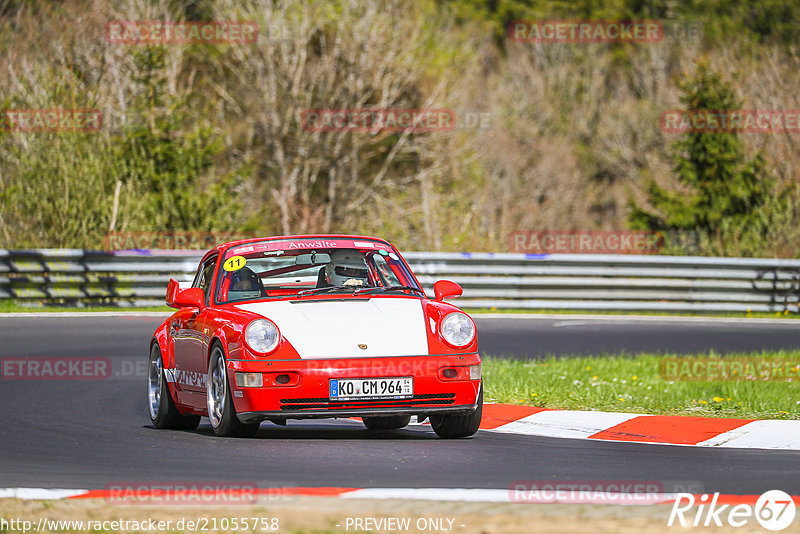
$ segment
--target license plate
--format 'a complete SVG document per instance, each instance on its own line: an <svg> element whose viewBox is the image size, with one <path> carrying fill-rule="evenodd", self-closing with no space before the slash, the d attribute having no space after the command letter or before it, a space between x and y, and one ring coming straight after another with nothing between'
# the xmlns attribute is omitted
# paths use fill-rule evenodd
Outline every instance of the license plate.
<svg viewBox="0 0 800 534"><path fill-rule="evenodd" d="M389 378L331 379L329 383L329 400L380 399L401 399L413 397L413 377L392 377Z"/></svg>

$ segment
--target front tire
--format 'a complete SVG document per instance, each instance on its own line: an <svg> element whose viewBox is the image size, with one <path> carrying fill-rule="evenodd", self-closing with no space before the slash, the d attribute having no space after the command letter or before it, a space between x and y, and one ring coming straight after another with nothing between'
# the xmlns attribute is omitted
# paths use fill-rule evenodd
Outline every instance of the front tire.
<svg viewBox="0 0 800 534"><path fill-rule="evenodd" d="M162 355L157 343L153 343L149 359L148 382L148 403L150 418L155 428L162 429L194 430L199 424L201 416L191 415L184 415L179 412L172 398L164 372Z"/></svg>
<svg viewBox="0 0 800 534"><path fill-rule="evenodd" d="M362 420L367 429L372 430L390 430L403 428L410 423L410 415L400 415L396 416L374 417L363 417Z"/></svg>
<svg viewBox="0 0 800 534"><path fill-rule="evenodd" d="M219 436L242 437L253 437L257 432L261 422L245 424L238 420L232 398L227 373L227 367L224 352L218 343L213 347L209 361L209 366L206 385L208 416L214 433Z"/></svg>
<svg viewBox="0 0 800 534"><path fill-rule="evenodd" d="M449 439L466 437L474 435L479 428L482 416L483 398L483 388L481 383L481 387L477 401L477 409L472 414L466 415L434 415L430 416L431 425L434 431L439 437Z"/></svg>

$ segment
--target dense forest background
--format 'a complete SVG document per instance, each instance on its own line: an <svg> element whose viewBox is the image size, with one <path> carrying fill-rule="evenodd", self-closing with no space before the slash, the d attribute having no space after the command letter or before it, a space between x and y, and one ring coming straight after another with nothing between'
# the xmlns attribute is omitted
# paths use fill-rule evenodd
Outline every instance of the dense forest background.
<svg viewBox="0 0 800 534"><path fill-rule="evenodd" d="M103 112L103 128L97 132L0 132L0 248L57 247L101 248L108 232L225 231L268 235L324 232L378 235L407 250L507 251L514 231L660 229L700 235L690 250L675 242L670 252L742 256L800 257L800 134L671 134L659 128L660 112L675 109L800 109L800 3L795 0L607 0L456 0L204 1L154 0L45 2L33 0L0 0L0 110L36 108L90 108ZM558 44L513 42L506 37L509 22L521 19L657 19L665 24L665 38L655 43ZM260 27L256 44L140 45L108 43L103 30L109 20L251 20ZM302 128L300 115L307 108L448 108L457 114L456 128L440 132L312 132Z"/></svg>

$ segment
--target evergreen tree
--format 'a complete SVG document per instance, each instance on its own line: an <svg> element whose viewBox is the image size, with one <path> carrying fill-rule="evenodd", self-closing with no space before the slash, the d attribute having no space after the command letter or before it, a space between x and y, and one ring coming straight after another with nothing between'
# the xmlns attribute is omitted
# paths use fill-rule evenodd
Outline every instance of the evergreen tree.
<svg viewBox="0 0 800 534"><path fill-rule="evenodd" d="M759 211L768 204L775 180L766 173L764 158L760 153L748 160L743 150L742 144L735 131L715 132L690 131L674 144L675 172L680 183L688 189L688 193L664 189L651 179L647 185L649 201L655 211L650 211L631 202L631 211L628 218L629 224L633 229L697 231L706 236L718 235L721 228L741 228L759 218ZM681 101L688 111L721 111L742 109L733 89L704 61L699 63L693 76L679 83L682 94Z"/></svg>

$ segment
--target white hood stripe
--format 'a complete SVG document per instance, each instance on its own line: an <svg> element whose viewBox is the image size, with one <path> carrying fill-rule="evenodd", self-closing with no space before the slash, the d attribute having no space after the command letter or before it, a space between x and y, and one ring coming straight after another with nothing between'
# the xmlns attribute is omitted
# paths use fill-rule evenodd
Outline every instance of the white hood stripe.
<svg viewBox="0 0 800 534"><path fill-rule="evenodd" d="M317 359L339 357L410 356L429 354L426 325L420 300L413 298L372 298L368 299L348 299L324 301L278 301L242 304L237 308L259 314L273 321L303 359Z"/></svg>

